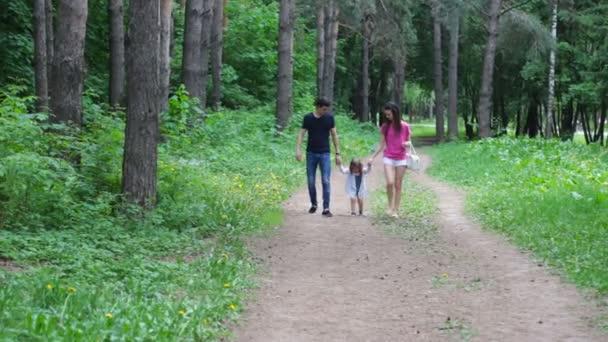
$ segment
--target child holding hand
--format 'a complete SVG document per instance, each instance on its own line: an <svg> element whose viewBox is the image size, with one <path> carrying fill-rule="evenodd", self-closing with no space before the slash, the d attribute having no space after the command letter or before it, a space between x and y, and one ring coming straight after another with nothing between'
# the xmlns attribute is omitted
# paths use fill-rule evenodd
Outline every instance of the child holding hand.
<svg viewBox="0 0 608 342"><path fill-rule="evenodd" d="M357 215L357 205L358 207L358 214L363 216L363 209L364 207L363 200L367 195L367 187L365 177L371 170L371 163L368 163L365 167L359 159L352 159L348 168L344 167L342 163L339 164L340 171L347 175L345 187L345 190L350 199L351 211L351 215Z"/></svg>

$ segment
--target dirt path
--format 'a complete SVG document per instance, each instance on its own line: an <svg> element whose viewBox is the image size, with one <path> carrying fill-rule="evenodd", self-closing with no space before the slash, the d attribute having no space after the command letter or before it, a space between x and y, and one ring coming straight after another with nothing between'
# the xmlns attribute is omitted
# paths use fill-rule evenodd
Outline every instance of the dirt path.
<svg viewBox="0 0 608 342"><path fill-rule="evenodd" d="M591 325L598 312L593 304L586 302L573 286L566 284L500 238L483 230L463 213L463 194L420 173L414 176L414 181L429 187L438 195L440 214L437 221L441 229L432 241L411 241L386 233L374 225L370 218L350 217L346 198L343 194L343 176L335 172L332 181L332 205L335 216L329 219L306 213L308 198L305 190L298 192L285 205L286 219L283 227L270 238L260 238L251 242L252 249L263 265L260 290L254 294L256 299L250 303L244 321L234 332L237 341L527 341L607 341L608 337ZM377 165L369 181L372 188L382 185L381 165Z"/></svg>

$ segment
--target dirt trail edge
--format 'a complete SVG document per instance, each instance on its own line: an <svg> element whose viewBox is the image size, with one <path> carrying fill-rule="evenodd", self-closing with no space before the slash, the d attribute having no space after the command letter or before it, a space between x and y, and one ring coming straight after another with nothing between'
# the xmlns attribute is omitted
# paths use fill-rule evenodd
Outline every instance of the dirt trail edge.
<svg viewBox="0 0 608 342"><path fill-rule="evenodd" d="M437 194L440 213L436 219L440 229L437 236L429 241L408 240L386 233L368 217L351 217L347 199L343 192L344 177L334 171L332 177L332 218L306 213L309 198L304 188L285 203L285 223L272 237L254 238L249 244L262 266L261 288L254 293L255 300L248 304L244 319L235 330L235 340L240 341L545 341L608 341L608 336L591 325L599 311L593 304L585 301L572 285L567 284L496 235L485 231L464 214L464 194L427 176L424 172L416 173L413 180L430 188ZM372 190L382 185L382 164L376 164L369 179ZM429 157L423 156L424 165L430 165Z"/></svg>

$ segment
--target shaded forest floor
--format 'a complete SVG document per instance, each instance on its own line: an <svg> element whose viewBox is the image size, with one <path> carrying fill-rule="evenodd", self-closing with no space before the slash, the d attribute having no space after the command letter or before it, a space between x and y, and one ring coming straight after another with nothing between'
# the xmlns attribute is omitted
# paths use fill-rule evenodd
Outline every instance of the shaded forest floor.
<svg viewBox="0 0 608 342"><path fill-rule="evenodd" d="M556 273L517 249L495 234L484 230L464 213L464 193L428 177L423 171L406 179L404 201L421 189L433 194L437 200L437 212L426 220L414 219L414 213L406 213L397 221L375 216L351 217L347 199L343 192L344 177L335 171L332 177L332 207L335 217L328 219L319 214L307 215L308 195L304 188L284 203L285 223L275 234L250 240L250 245L262 268L259 290L253 293L243 321L236 327L235 336L238 341L564 341L606 341L608 335L597 327L599 318L606 314L594 302L570 284L564 283ZM378 189L383 185L382 165L377 163L369 179L371 188ZM424 156L425 166L430 164L429 158Z"/></svg>

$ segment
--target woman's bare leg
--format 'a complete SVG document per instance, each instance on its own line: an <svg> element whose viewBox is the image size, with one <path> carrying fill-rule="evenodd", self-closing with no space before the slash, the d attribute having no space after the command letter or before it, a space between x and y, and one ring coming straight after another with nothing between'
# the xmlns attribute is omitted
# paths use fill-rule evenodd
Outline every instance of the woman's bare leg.
<svg viewBox="0 0 608 342"><path fill-rule="evenodd" d="M357 198L357 200L359 208L358 207L359 211L359 214L362 215L363 213L364 207L363 203L363 199L361 198Z"/></svg>
<svg viewBox="0 0 608 342"><path fill-rule="evenodd" d="M393 212L396 214L398 213L400 206L402 191L402 184L406 168L405 166L397 166L395 172L395 182L394 189L395 187L395 192Z"/></svg>
<svg viewBox="0 0 608 342"><path fill-rule="evenodd" d="M384 164L385 177L386 183L386 189L387 193L388 205L387 214L392 216L394 207L393 205L394 197L395 173L395 167L391 165Z"/></svg>

